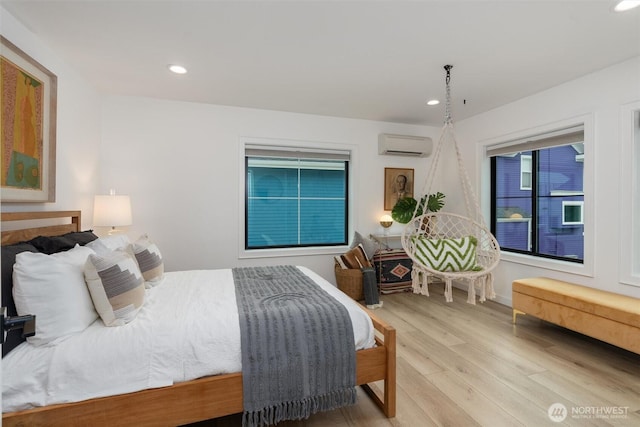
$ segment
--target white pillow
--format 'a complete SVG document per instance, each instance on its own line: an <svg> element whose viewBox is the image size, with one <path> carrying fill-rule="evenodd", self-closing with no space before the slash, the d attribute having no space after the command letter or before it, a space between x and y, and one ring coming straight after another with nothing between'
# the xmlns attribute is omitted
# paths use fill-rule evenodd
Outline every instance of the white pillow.
<svg viewBox="0 0 640 427"><path fill-rule="evenodd" d="M111 249L106 245L103 242L101 238L92 241L86 244L85 246L91 249L98 255L105 256L103 255L108 255L109 253L113 251L113 249Z"/></svg>
<svg viewBox="0 0 640 427"><path fill-rule="evenodd" d="M131 242L127 234L116 234L112 235L100 237L93 242L101 242L99 243L105 246L111 251L120 249L124 250Z"/></svg>
<svg viewBox="0 0 640 427"><path fill-rule="evenodd" d="M149 287L154 286L161 282L164 277L164 265L162 255L157 245L149 240L148 235L144 234L138 240L127 247L127 251L131 253L135 258L142 274Z"/></svg>
<svg viewBox="0 0 640 427"><path fill-rule="evenodd" d="M94 305L106 326L121 326L133 320L144 303L145 290L143 277L133 256L126 251L113 251L108 256L90 255L86 261L84 273L86 282Z"/></svg>
<svg viewBox="0 0 640 427"><path fill-rule="evenodd" d="M13 294L18 315L36 314L36 335L26 339L30 343L37 346L45 345L65 336L82 331L98 318L85 282L83 273L86 260L94 252L89 248L76 245L72 250L49 255L40 253L22 252L17 255L13 271Z"/></svg>

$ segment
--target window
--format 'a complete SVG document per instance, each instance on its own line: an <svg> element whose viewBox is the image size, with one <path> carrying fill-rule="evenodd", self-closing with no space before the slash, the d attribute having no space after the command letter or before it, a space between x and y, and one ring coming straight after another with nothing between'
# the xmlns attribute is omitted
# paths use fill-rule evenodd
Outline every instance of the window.
<svg viewBox="0 0 640 427"><path fill-rule="evenodd" d="M621 197L620 206L620 216L619 221L621 234L620 239L620 281L626 284L640 287L640 100L624 105L622 109L622 148L621 157L623 161L621 165L620 176L620 193Z"/></svg>
<svg viewBox="0 0 640 427"><path fill-rule="evenodd" d="M584 156L584 129L580 126L488 147L487 152L491 160L492 211L492 231L503 250L546 258L550 258L582 263L584 259Z"/></svg>
<svg viewBox="0 0 640 427"><path fill-rule="evenodd" d="M345 151L329 151L298 149L288 147L246 146L245 151L245 249L287 248L317 246L335 246L347 244L348 213L348 189L349 153Z"/></svg>
<svg viewBox="0 0 640 427"><path fill-rule="evenodd" d="M524 155L524 154L520 156L521 163L520 178L520 190L532 190L532 159L531 155Z"/></svg>
<svg viewBox="0 0 640 427"><path fill-rule="evenodd" d="M562 222L563 225L583 225L583 213L584 201L576 201L562 200L562 211L563 215Z"/></svg>
<svg viewBox="0 0 640 427"><path fill-rule="evenodd" d="M636 109L633 113L631 142L632 144L631 150L633 154L628 157L631 159L632 164L630 173L632 177L626 183L632 187L628 193L630 197L627 203L631 204L631 209L625 209L625 213L631 213L631 222L628 229L630 233L630 247L628 253L632 254L633 259L631 269L633 275L635 279L635 284L640 286L640 183L640 175L638 171L640 171L640 105L636 104Z"/></svg>

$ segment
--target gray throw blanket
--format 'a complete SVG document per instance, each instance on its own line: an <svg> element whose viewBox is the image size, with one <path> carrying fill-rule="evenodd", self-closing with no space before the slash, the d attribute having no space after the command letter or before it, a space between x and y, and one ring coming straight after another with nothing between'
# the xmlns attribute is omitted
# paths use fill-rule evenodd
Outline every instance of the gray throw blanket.
<svg viewBox="0 0 640 427"><path fill-rule="evenodd" d="M355 347L353 329L347 309L294 266L237 268L232 269L235 284L241 336L244 407L243 427L265 426L288 420L306 419L314 413L356 403L355 377Z"/></svg>

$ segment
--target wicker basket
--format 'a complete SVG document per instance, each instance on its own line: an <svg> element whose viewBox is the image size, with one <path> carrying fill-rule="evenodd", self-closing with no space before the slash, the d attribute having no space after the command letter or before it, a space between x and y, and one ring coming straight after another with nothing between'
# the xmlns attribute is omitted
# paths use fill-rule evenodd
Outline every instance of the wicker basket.
<svg viewBox="0 0 640 427"><path fill-rule="evenodd" d="M359 269L343 269L337 262L335 265L335 273L337 285L339 289L354 300L359 301L364 299L363 286L363 272Z"/></svg>

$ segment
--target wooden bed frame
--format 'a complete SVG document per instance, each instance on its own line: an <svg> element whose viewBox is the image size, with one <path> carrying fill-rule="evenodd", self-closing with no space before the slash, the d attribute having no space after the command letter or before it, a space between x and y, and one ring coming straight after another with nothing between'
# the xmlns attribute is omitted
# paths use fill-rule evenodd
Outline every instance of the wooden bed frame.
<svg viewBox="0 0 640 427"><path fill-rule="evenodd" d="M3 414L2 426L131 426L181 425L243 412L242 373L234 373L205 377L175 384L171 386L65 404L60 404ZM376 331L376 347L356 352L356 380L388 417L394 417L396 410L396 334L395 329L364 308L369 315ZM3 227L1 239L3 245L24 241L40 235L53 236L80 230L81 211L50 211L38 212L1 213ZM4 224L9 221L45 220L70 218L70 224L32 227L13 231L4 231ZM381 394L368 384L384 380Z"/></svg>

